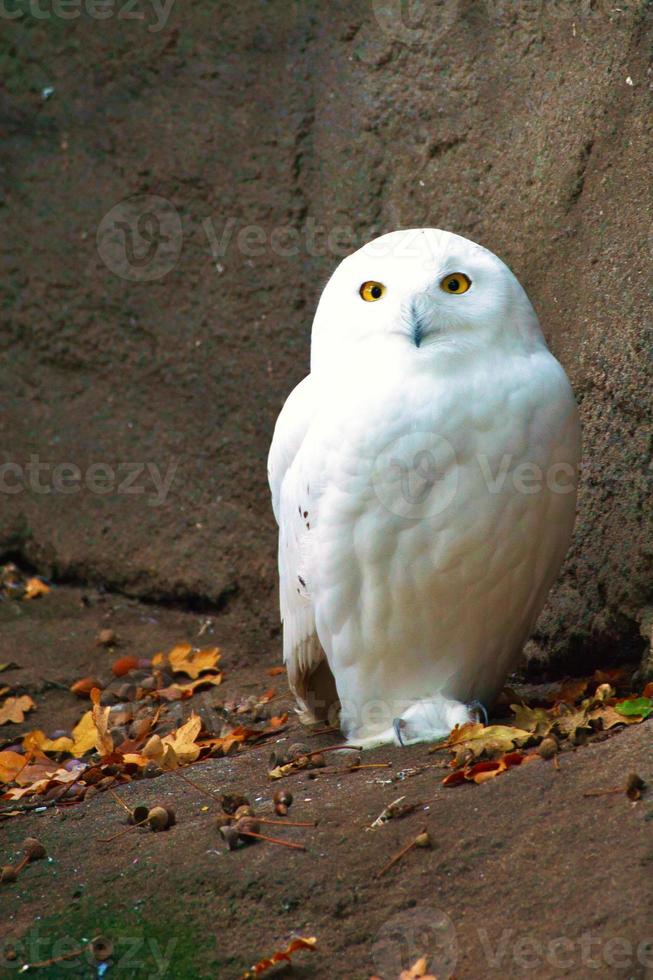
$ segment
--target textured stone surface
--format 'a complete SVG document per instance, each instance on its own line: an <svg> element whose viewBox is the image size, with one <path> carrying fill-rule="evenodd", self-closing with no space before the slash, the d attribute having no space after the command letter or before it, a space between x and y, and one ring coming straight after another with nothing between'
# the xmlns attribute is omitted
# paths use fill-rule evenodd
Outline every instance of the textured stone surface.
<svg viewBox="0 0 653 980"><path fill-rule="evenodd" d="M276 414L293 384L306 373L311 315L324 282L341 255L381 230L427 224L455 230L492 248L512 266L534 301L552 347L569 372L581 406L585 438L584 474L575 544L538 628L537 647L565 653L570 664L603 652L643 650L642 611L652 603L650 294L651 226L650 164L653 9L648 3L493 2L276 4L245 0L241 3L177 5L160 31L153 10L141 4L144 20L22 17L4 24L0 50L6 82L0 100L3 216L0 446L5 460L23 465L32 452L47 466L110 464L124 480L126 462L174 469L171 491L159 507L146 471L133 483L147 492L57 492L49 469L40 478L53 492L2 493L1 547L62 578L99 582L140 595L213 604L242 603L253 639L275 628L275 537L266 484L265 458ZM152 262L133 266L136 282L114 273L116 248L106 244L101 219L126 197L155 194L173 205L159 215L170 241ZM147 254L148 242L140 238L136 254Z"/></svg>

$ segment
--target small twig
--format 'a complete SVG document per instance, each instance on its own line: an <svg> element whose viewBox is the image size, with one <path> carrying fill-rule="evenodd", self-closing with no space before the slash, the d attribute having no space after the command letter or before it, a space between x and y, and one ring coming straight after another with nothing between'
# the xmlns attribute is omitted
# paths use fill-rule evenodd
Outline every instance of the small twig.
<svg viewBox="0 0 653 980"><path fill-rule="evenodd" d="M32 969L38 969L50 966L68 960L77 958L83 955L85 951L84 947L43 961L28 963L23 966L19 972L26 972Z"/></svg>
<svg viewBox="0 0 653 980"><path fill-rule="evenodd" d="M412 849L417 846L417 837L412 839L398 852L390 860L376 875L377 878L382 876L400 860L404 856ZM427 832L425 826L420 832L420 834Z"/></svg>
<svg viewBox="0 0 653 980"><path fill-rule="evenodd" d="M598 797L608 795L619 794L625 792L625 787L613 787L606 789L602 790L598 790L588 791L583 793L583 797Z"/></svg>
<svg viewBox="0 0 653 980"><path fill-rule="evenodd" d="M212 800L221 804L221 799L216 795L199 784L196 783L177 769L166 770L173 773L176 775L189 785Z"/></svg>
<svg viewBox="0 0 653 980"><path fill-rule="evenodd" d="M339 768L332 767L328 767L312 769L299 769L294 772L298 773L302 772L313 778L323 775L343 774L361 770L383 768L389 768L393 764L389 763L379 763L357 764ZM289 773L286 775L291 775L294 773Z"/></svg>
<svg viewBox="0 0 653 980"><path fill-rule="evenodd" d="M305 733L309 736L312 737L324 734L330 734L339 732L340 730L338 726L332 726L310 732Z"/></svg>
<svg viewBox="0 0 653 980"><path fill-rule="evenodd" d="M98 838L97 842L108 843L113 841L138 828L147 824L149 818L146 817L144 820L130 826L122 830L116 834L109 838Z"/></svg>
<svg viewBox="0 0 653 980"><path fill-rule="evenodd" d="M290 842L276 838L269 837L252 831L239 831L241 836L247 836L266 841L267 842L283 846L293 849L305 851L306 849L304 845Z"/></svg>
<svg viewBox="0 0 653 980"><path fill-rule="evenodd" d="M317 826L317 821L295 821L283 819L282 820L278 820L257 815L256 818L259 822L269 824L298 827L313 827Z"/></svg>
<svg viewBox="0 0 653 980"><path fill-rule="evenodd" d="M358 751L362 751L362 746L356 746L348 744L339 744L341 745L329 746L315 749L310 752L309 755L313 755L318 753L322 753L330 751L343 750Z"/></svg>
<svg viewBox="0 0 653 980"><path fill-rule="evenodd" d="M117 803L131 816L131 810L127 804L124 801L111 787L107 787L108 791Z"/></svg>

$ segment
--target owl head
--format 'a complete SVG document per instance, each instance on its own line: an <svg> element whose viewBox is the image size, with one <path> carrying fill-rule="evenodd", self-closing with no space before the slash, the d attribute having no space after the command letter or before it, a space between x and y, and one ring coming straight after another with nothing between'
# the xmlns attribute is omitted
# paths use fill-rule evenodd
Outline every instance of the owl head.
<svg viewBox="0 0 653 980"><path fill-rule="evenodd" d="M322 292L313 327L311 370L358 352L369 356L371 345L389 356L433 359L468 358L483 349L529 349L544 343L536 314L525 292L511 270L492 252L461 236L439 229L413 229L391 232L372 241L342 261Z"/></svg>

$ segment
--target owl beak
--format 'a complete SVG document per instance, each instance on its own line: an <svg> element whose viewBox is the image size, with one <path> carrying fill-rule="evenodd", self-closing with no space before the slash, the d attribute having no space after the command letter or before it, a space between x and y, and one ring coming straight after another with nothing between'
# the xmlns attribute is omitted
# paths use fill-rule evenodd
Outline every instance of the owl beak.
<svg viewBox="0 0 653 980"><path fill-rule="evenodd" d="M410 322L411 338L414 344L418 348L421 346L425 332L424 318L418 309L414 300L410 309Z"/></svg>

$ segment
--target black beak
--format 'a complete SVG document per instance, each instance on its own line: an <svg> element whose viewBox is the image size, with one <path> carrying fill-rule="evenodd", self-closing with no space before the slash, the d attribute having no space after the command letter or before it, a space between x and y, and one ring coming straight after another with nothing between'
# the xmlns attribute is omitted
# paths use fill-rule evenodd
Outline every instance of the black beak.
<svg viewBox="0 0 653 980"><path fill-rule="evenodd" d="M424 335L424 328L421 316L416 308L415 303L412 303L410 312L411 330L412 339L416 347L420 348Z"/></svg>

